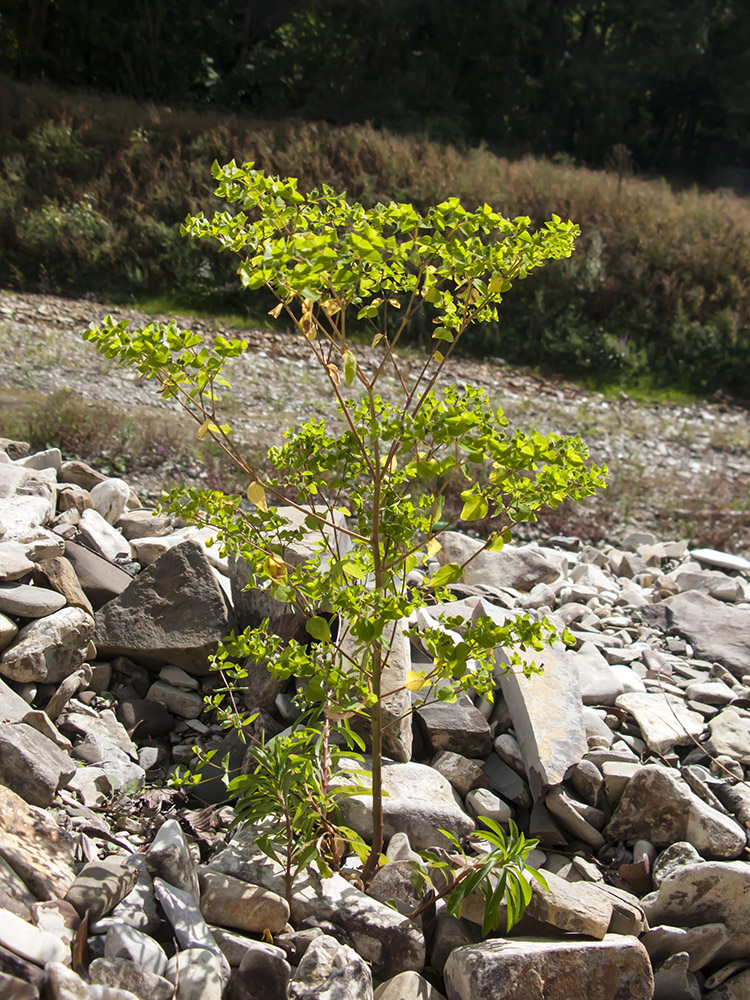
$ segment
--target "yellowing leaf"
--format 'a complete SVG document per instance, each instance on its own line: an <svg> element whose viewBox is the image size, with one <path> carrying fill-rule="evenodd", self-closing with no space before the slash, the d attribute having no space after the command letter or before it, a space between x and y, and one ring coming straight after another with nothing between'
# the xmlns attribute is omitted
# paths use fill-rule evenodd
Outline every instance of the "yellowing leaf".
<svg viewBox="0 0 750 1000"><path fill-rule="evenodd" d="M266 561L266 570L269 576L275 580L281 580L285 578L287 574L287 568L285 562L276 556L270 555Z"/></svg>
<svg viewBox="0 0 750 1000"><path fill-rule="evenodd" d="M406 690L411 691L419 691L425 686L426 680L426 675L425 671L417 671L411 670L406 672L404 683Z"/></svg>
<svg viewBox="0 0 750 1000"><path fill-rule="evenodd" d="M438 552L442 549L441 543L435 538L431 538L428 543L427 548L427 554L428 558L432 558Z"/></svg>
<svg viewBox="0 0 750 1000"><path fill-rule="evenodd" d="M328 316L331 317L341 311L341 303L336 299L330 299L320 302L321 307Z"/></svg>
<svg viewBox="0 0 750 1000"><path fill-rule="evenodd" d="M371 343L371 347L374 348L384 337L384 333L376 333Z"/></svg>
<svg viewBox="0 0 750 1000"><path fill-rule="evenodd" d="M246 493L248 500L257 506L262 512L267 510L265 490L261 483L256 481L248 486Z"/></svg>
<svg viewBox="0 0 750 1000"><path fill-rule="evenodd" d="M202 440L210 430L212 422L209 420L205 420L198 429L197 434L198 439Z"/></svg>
<svg viewBox="0 0 750 1000"><path fill-rule="evenodd" d="M283 302L279 302L277 306L270 310L268 314L274 318L278 318L283 308Z"/></svg>
<svg viewBox="0 0 750 1000"><path fill-rule="evenodd" d="M339 370L337 365L330 363L325 366L329 376L334 385L339 385L340 379L339 374Z"/></svg>

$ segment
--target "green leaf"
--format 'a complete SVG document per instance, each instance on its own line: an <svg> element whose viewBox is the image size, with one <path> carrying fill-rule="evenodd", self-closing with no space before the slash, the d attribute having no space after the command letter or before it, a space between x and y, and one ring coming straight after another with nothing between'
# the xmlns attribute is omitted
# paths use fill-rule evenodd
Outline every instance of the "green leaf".
<svg viewBox="0 0 750 1000"><path fill-rule="evenodd" d="M469 494L466 498L460 516L461 520L468 521L484 518L487 514L488 510L488 502L483 496L476 494Z"/></svg>
<svg viewBox="0 0 750 1000"><path fill-rule="evenodd" d="M306 631L315 639L319 641L330 642L332 638L329 622L325 618L318 616L309 619L305 624Z"/></svg>
<svg viewBox="0 0 750 1000"><path fill-rule="evenodd" d="M450 562L441 567L427 583L433 589L451 584L459 581L463 572L462 568L458 563Z"/></svg>
<svg viewBox="0 0 750 1000"><path fill-rule="evenodd" d="M357 368L357 364L355 356L351 351L347 350L342 356L344 377L345 383L351 386L356 376Z"/></svg>

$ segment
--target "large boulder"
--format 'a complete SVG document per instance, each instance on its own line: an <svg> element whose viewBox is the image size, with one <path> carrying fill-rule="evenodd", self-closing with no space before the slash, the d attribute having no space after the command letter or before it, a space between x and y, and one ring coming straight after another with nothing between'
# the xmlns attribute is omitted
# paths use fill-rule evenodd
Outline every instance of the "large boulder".
<svg viewBox="0 0 750 1000"><path fill-rule="evenodd" d="M168 663L178 665L194 676L209 673L209 657L216 649L218 642L232 630L234 622L220 587L216 581L202 546L192 541L187 541L167 552L132 581L123 593L100 609L96 615L95 643L100 657L109 658L120 655L155 664Z"/></svg>
<svg viewBox="0 0 750 1000"><path fill-rule="evenodd" d="M697 591L689 591L667 599L658 606L666 615L666 632L686 638L692 645L696 655L707 660L721 663L738 678L750 672L750 610L731 606Z"/></svg>

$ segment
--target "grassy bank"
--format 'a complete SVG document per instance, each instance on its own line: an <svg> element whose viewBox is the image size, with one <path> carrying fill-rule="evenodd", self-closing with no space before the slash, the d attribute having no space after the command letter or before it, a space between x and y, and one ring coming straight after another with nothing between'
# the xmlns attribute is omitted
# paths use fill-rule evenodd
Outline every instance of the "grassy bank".
<svg viewBox="0 0 750 1000"><path fill-rule="evenodd" d="M126 301L167 294L183 304L232 311L243 308L231 259L178 237L186 213L216 208L209 169L212 161L252 160L271 173L297 176L303 189L326 183L366 203L391 199L413 201L420 209L449 195L459 195L469 208L486 201L508 215L527 214L539 222L554 212L580 223L583 233L573 259L555 264L514 289L505 302L501 324L476 330L468 347L475 352L613 382L665 384L707 393L720 388L746 397L750 370L750 202L730 195L673 191L663 182L628 178L530 159L510 162L481 149L465 152L356 125L342 128L291 121L268 123L207 111L171 109L7 83L0 84L0 283L19 289L103 293ZM430 331L413 329L414 340L427 337Z"/></svg>

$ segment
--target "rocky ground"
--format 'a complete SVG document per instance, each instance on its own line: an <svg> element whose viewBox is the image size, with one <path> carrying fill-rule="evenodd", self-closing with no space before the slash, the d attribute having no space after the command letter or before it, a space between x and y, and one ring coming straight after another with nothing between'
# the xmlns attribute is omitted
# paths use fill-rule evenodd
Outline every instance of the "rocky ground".
<svg viewBox="0 0 750 1000"><path fill-rule="evenodd" d="M450 361L443 382L468 382L485 388L497 405L502 405L514 425L583 436L597 462L606 462L611 471L609 489L579 506L567 507L542 522L542 533L565 531L591 539L616 541L636 526L663 538L686 537L696 544L724 547L750 555L750 417L746 408L724 399L683 404L641 403L623 394L612 397L586 391L572 383L512 368L495 359ZM112 474L124 472L143 498L155 500L163 486L186 480L218 486L231 481L231 473L209 452L196 459L195 427L180 416L177 406L156 396L153 385L101 357L80 339L80 332L109 313L144 324L155 317L90 301L1 293L0 306L0 435L21 437L30 424L43 443L62 444L69 456L83 458ZM292 424L309 416L337 417L318 370L311 365L303 344L290 334L234 330L211 321L187 320L182 324L206 334L214 330L248 339L251 350L233 366L232 388L223 401L226 415L252 453L260 454ZM405 369L417 368L419 358L404 358ZM531 537L535 529L525 527L519 537Z"/></svg>
<svg viewBox="0 0 750 1000"><path fill-rule="evenodd" d="M384 778L388 862L365 891L350 879L306 872L287 903L279 868L258 850L253 828L235 830L217 777L189 792L167 786L168 774L193 759L196 744L241 767L247 749L204 709L203 696L213 688L207 658L219 638L254 614L241 566L229 566L199 529L184 528L142 506L130 483L49 451L29 455L22 444L5 441L0 462L0 997L56 1000L220 1000L598 1000L744 1000L750 993L750 930L748 926L750 797L744 771L750 760L750 561L730 553L623 529L617 546L558 535L473 558L449 608L452 615L505 620L519 610L545 615L572 633L574 645L538 655L544 674L507 673L498 654L496 701L463 699L422 708L393 734ZM531 860L545 874L548 892L532 881L532 899L520 925L481 940L482 899L469 896L459 919L440 902L411 918L424 899L409 879L419 850L448 847L440 828L463 839L471 856L478 816L516 824L540 843ZM294 719L293 687L275 685L262 665L254 664L241 697L266 735L278 733ZM426 666L416 637L392 646L393 676ZM458 531L444 536L440 558L464 562L478 543ZM366 835L370 800L365 792L344 801L345 820ZM439 606L415 624L434 625Z"/></svg>

